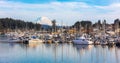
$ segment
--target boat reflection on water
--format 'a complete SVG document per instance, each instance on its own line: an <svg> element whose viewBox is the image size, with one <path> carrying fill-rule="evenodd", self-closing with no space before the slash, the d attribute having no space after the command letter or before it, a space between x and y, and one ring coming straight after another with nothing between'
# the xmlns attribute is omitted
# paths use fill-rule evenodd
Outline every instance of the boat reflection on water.
<svg viewBox="0 0 120 63"><path fill-rule="evenodd" d="M91 45L81 45L65 44L67 43L63 44L44 44L44 43L39 44L33 43L35 44L21 44L15 43L17 44L13 43L14 44L8 43L0 43L0 63L120 63L120 53L119 55L120 51L120 48L119 48L115 46L110 47L108 46L95 45L97 46Z"/></svg>
<svg viewBox="0 0 120 63"><path fill-rule="evenodd" d="M76 48L79 53L80 51L81 56L83 54L85 54L86 49L88 51L92 49L93 45L74 45Z"/></svg>
<svg viewBox="0 0 120 63"><path fill-rule="evenodd" d="M25 44L29 47L32 48L36 48L38 46L42 45L44 43L35 42L37 43L33 43Z"/></svg>
<svg viewBox="0 0 120 63"><path fill-rule="evenodd" d="M94 46L92 45L73 45L78 49L76 50L87 49L88 50L92 48Z"/></svg>

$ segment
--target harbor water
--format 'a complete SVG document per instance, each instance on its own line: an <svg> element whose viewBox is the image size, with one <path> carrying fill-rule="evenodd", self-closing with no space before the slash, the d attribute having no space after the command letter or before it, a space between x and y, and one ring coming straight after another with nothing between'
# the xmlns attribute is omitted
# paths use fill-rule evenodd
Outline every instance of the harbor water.
<svg viewBox="0 0 120 63"><path fill-rule="evenodd" d="M98 45L74 45L70 43L68 44L69 43L59 44L41 44L43 43L37 44L27 44L29 45L14 43L0 43L0 63L120 63L120 48L115 46L111 46L103 45L104 46Z"/></svg>

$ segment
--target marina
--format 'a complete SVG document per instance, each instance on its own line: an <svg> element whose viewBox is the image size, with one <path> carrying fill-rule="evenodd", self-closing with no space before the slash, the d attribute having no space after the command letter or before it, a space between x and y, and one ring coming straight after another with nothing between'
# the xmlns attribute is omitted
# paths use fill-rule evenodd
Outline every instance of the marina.
<svg viewBox="0 0 120 63"><path fill-rule="evenodd" d="M83 34L81 35L77 34L80 36L76 36L76 34L52 34L46 33L48 34L44 33L46 34L36 33L24 33L20 34L16 32L12 32L8 33L0 35L0 42L5 43L21 43L25 44L34 43L47 43L51 44L53 43L57 44L62 43L71 43L79 45L117 45L115 44L119 45L120 41L119 42L119 37L114 37L113 35L113 37L108 35L104 36L101 36L101 35L97 37L88 35L89 34Z"/></svg>

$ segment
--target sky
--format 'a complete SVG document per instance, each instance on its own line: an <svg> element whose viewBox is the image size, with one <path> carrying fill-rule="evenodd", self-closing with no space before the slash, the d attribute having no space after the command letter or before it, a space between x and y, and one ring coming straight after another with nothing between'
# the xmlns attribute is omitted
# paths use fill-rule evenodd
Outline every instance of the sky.
<svg viewBox="0 0 120 63"><path fill-rule="evenodd" d="M98 21L99 20L103 21L105 18L108 23L113 23L115 19L119 18L120 20L120 0L0 0L0 18L4 18L8 17L9 18L20 19L22 20L35 22L38 19L36 18L44 17L42 16L47 17L51 20L55 20L54 19L59 23L63 22L63 23L68 25L72 25L77 21L85 20L89 20L93 22L94 23Z"/></svg>

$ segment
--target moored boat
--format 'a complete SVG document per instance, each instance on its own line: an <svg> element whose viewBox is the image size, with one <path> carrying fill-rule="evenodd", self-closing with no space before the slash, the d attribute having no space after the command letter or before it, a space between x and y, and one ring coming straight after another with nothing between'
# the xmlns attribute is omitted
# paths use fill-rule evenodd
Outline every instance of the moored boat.
<svg viewBox="0 0 120 63"><path fill-rule="evenodd" d="M1 37L0 38L0 42L4 42L8 43L6 42L11 43L16 43L21 42L21 38L20 40L19 37L16 37L4 35Z"/></svg>
<svg viewBox="0 0 120 63"><path fill-rule="evenodd" d="M89 40L86 38L82 36L83 37L78 37L74 40L73 41L74 44L78 44L85 45L93 44L94 43L90 40Z"/></svg>

